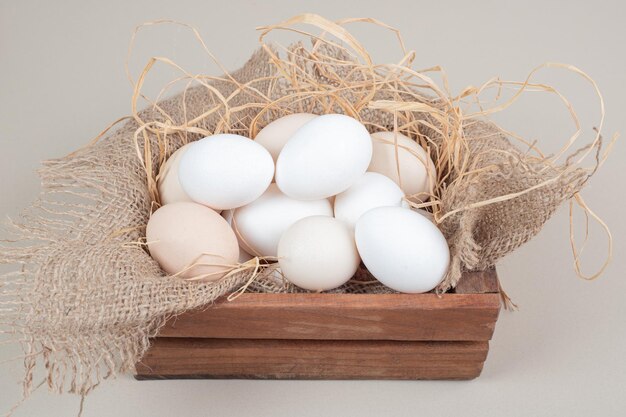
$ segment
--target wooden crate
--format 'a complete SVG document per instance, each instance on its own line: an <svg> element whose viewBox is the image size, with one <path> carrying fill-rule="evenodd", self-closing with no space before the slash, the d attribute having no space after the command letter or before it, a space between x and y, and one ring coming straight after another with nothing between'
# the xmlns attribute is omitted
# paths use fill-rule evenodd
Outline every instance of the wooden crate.
<svg viewBox="0 0 626 417"><path fill-rule="evenodd" d="M224 301L204 310L186 313L168 322L136 368L136 379L205 378L304 379L473 379L481 373L500 308L500 301L495 270L465 273L456 291L439 296L433 293L421 294L243 294L232 302Z"/></svg>

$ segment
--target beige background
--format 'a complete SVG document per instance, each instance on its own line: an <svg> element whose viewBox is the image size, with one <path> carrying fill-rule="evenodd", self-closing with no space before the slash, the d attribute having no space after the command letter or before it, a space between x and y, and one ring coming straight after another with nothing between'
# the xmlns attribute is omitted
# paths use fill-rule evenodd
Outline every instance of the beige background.
<svg viewBox="0 0 626 417"><path fill-rule="evenodd" d="M130 87L122 69L131 29L140 22L158 18L171 18L197 25L211 49L229 69L238 67L257 45L257 25L273 23L303 11L313 11L333 18L367 16L378 18L401 29L409 48L418 50L417 68L441 64L447 69L453 92L496 76L519 81L533 67L545 61L571 62L595 77L606 97L607 121L605 132L626 131L626 56L623 45L626 38L624 2L578 1L453 2L433 1L321 1L299 4L293 1L104 1L58 2L2 1L0 7L0 215L13 217L38 194L38 180L33 171L42 159L64 155L89 140L111 121L129 112ZM197 381L137 382L127 376L105 384L87 398L85 416L203 416L210 415L305 416L328 415L357 416L403 415L470 416L626 416L626 294L624 237L626 230L623 207L626 202L625 146L618 142L611 158L583 194L610 226L615 238L615 260L600 280L589 284L574 276L568 238L568 210L563 207L539 236L498 266L506 290L521 307L517 313L502 313L482 377L472 382ZM534 94L497 118L503 125L555 149L573 130L557 101ZM158 31L141 38L139 46L145 52L132 62L135 72L150 54L168 55L193 70L217 73L182 29ZM588 85L572 75L557 71L545 73L539 80L556 83L573 101L582 118L587 139L598 117L597 103ZM75 396L54 397L41 389L15 415L73 415L79 408ZM8 409L19 394L20 363L0 368L0 412ZM398 59L398 51L386 46L394 39L384 31L354 28L380 61ZM589 271L598 266L607 246L596 226L584 258ZM0 361L18 352L4 350ZM175 75L164 70L163 77Z"/></svg>

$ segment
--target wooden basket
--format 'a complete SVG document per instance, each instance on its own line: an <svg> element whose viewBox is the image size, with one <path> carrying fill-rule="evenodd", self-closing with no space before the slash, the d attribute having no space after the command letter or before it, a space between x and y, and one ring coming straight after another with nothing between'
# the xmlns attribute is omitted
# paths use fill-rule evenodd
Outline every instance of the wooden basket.
<svg viewBox="0 0 626 417"><path fill-rule="evenodd" d="M220 378L301 379L473 379L481 373L500 308L496 270L466 273L453 293L442 294L243 294L232 302L224 301L204 310L186 313L168 322L136 368L136 379Z"/></svg>

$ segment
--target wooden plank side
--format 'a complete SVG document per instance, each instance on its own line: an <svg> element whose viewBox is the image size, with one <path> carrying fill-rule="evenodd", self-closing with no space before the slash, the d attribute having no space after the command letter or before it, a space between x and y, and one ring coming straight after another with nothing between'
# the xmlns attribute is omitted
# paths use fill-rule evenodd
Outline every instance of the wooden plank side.
<svg viewBox="0 0 626 417"><path fill-rule="evenodd" d="M185 313L169 321L160 332L161 337L229 338L236 339L308 339L331 340L396 340L419 341L485 341L491 339L500 308L499 294L445 294L441 296L430 294L243 294L232 302L222 301L204 310Z"/></svg>
<svg viewBox="0 0 626 417"><path fill-rule="evenodd" d="M483 271L470 271L464 272L456 286L454 292L458 294L472 294L495 293L499 293L499 285L497 275L495 268L491 268Z"/></svg>
<svg viewBox="0 0 626 417"><path fill-rule="evenodd" d="M470 379L479 376L488 350L488 342L414 342L392 341L328 341L306 340L247 340L211 339L157 338L151 348L136 368L136 378L141 379L180 378L241 378L264 379Z"/></svg>

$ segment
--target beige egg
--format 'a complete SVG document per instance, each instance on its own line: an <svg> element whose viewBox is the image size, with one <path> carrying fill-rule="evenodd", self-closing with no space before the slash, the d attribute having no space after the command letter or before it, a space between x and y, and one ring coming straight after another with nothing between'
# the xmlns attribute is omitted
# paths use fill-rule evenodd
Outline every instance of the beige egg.
<svg viewBox="0 0 626 417"><path fill-rule="evenodd" d="M399 133L389 132L378 132L371 135L373 144L373 154L368 171L383 174L396 182L407 196L423 193L431 193L436 179L436 168L430 157L424 149L412 139ZM428 199L426 194L416 195L415 200L424 201ZM397 136L397 159L394 137Z"/></svg>
<svg viewBox="0 0 626 417"><path fill-rule="evenodd" d="M283 233L278 245L278 262L284 277L295 285L308 290L319 291L328 290L339 287L348 281L355 273L360 262L360 258L355 243L353 231L343 222L332 217L324 216L310 216L299 220Z"/></svg>
<svg viewBox="0 0 626 417"><path fill-rule="evenodd" d="M191 198L185 193L180 184L178 177L178 169L181 157L190 147L191 144L187 144L175 151L165 162L161 167L160 171L157 178L157 184L161 202L162 205L178 202L192 202Z"/></svg>
<svg viewBox="0 0 626 417"><path fill-rule="evenodd" d="M270 123L258 132L254 140L268 150L272 156L275 163L282 149L286 143L297 130L305 124L318 116L313 114L305 113L296 113L279 118Z"/></svg>
<svg viewBox="0 0 626 417"><path fill-rule="evenodd" d="M244 263L254 258L255 257L246 252L240 247L238 260L239 264Z"/></svg>
<svg viewBox="0 0 626 417"><path fill-rule="evenodd" d="M236 236L224 218L210 208L195 203L183 202L178 202L163 206L153 213L147 224L146 237L150 254L168 274L178 274L183 278L193 278L206 281L214 281L223 277L230 267L238 263L239 248Z"/></svg>

